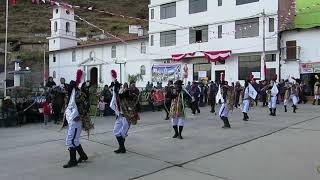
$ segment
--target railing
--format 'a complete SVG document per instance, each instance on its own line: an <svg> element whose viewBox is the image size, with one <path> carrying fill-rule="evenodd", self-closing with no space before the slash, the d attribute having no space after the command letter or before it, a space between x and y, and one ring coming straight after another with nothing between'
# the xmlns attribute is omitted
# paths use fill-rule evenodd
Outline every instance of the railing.
<svg viewBox="0 0 320 180"><path fill-rule="evenodd" d="M285 47L281 48L281 60L286 61L299 61L300 59L300 55L301 47L299 46L294 46L290 47Z"/></svg>

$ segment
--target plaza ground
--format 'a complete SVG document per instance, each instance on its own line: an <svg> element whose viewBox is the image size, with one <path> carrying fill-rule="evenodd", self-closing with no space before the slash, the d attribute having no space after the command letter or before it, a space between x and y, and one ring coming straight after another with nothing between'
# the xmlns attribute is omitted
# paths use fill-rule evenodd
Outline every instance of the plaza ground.
<svg viewBox="0 0 320 180"><path fill-rule="evenodd" d="M6 128L0 129L0 180L89 180L125 180L129 179L150 180L163 180L167 179L178 180L319 180L320 176L316 169L320 162L320 106L301 105L297 114L293 114L290 109L288 113L284 113L282 108L278 108L278 116L274 118L268 115L268 110L260 107L254 107L249 113L250 121L243 123L241 111L237 109L232 113L230 118L232 129L221 129L222 121L209 112L209 108L202 108L202 113L194 116L188 111L188 119L183 133L185 140L172 139L173 132L169 121L163 120L165 116L164 112L146 112L141 114L141 121L130 129L129 136L126 142L128 153L123 155L114 154L113 152L117 147L116 141L112 134L114 119L113 117L94 118L96 127L89 138L82 132L82 144L89 157L89 161L74 168L63 170L62 165L68 160L68 153L64 144L66 130L59 132L59 126L37 124L14 128Z"/></svg>

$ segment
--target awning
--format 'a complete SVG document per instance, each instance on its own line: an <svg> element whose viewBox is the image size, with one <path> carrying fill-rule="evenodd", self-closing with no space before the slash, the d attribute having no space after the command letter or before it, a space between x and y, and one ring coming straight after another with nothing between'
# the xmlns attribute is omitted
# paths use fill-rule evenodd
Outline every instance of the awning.
<svg viewBox="0 0 320 180"><path fill-rule="evenodd" d="M189 53L181 54L173 54L172 56L172 60L175 61L180 61L187 57L190 57L195 56L196 53L201 53L209 60L207 61L213 62L222 61L220 60L225 60L229 57L231 56L231 50L226 50L224 51L198 51Z"/></svg>

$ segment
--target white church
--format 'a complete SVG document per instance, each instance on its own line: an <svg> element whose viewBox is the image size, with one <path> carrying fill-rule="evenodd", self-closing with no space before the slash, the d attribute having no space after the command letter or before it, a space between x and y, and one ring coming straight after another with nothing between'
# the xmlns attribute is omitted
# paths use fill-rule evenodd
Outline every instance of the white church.
<svg viewBox="0 0 320 180"><path fill-rule="evenodd" d="M85 79L90 81L102 88L106 84L110 84L112 80L110 73L112 69L116 70L118 73L118 80L122 82L128 82L128 75L134 75L138 74L142 75L143 80L137 82L137 87L145 87L148 81L151 81L152 60L148 57L148 37L135 35L130 38L124 39L125 43L120 40L114 39L107 39L81 45L77 45L79 40L76 36L76 22L73 9L67 9L60 6L53 7L53 16L51 20L51 37L48 38L49 42L49 76L53 77L55 82L59 82L60 78L65 78L67 82L74 80L78 69L83 69L85 73Z"/></svg>

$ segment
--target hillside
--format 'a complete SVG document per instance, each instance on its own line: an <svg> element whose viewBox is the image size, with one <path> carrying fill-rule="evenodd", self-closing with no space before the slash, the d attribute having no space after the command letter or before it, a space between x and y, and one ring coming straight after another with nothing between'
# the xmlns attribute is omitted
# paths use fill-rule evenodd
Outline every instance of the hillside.
<svg viewBox="0 0 320 180"><path fill-rule="evenodd" d="M9 13L9 40L12 41L38 42L40 40L44 40L46 36L50 34L50 24L49 20L52 15L52 7L44 4L38 5L31 4L31 0L17 0L17 5L14 7L10 6ZM121 14L143 18L147 18L148 14L148 6L149 0L64 0L64 2L81 6L91 6L100 10L106 10L117 14ZM123 36L128 32L128 25L133 24L139 24L147 26L146 22L113 16L102 13L80 9L76 9L75 13L81 17L111 33ZM99 34L99 31L78 20L77 29L77 36L84 36L90 34ZM4 41L5 29L5 1L0 1L0 41Z"/></svg>

